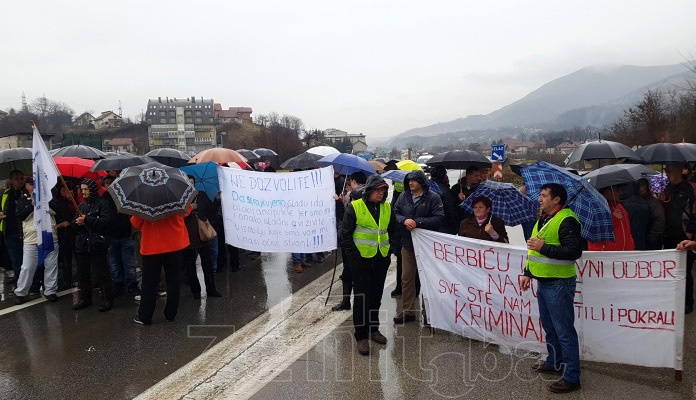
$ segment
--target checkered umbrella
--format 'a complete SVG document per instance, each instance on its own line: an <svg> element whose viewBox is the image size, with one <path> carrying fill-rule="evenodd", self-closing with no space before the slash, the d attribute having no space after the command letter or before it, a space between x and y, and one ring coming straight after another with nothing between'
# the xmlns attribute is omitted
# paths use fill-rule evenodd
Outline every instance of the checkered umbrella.
<svg viewBox="0 0 696 400"><path fill-rule="evenodd" d="M515 226L525 222L534 221L537 217L537 211L540 204L523 194L511 183L503 183L487 180L480 183L477 188L460 206L470 213L473 213L473 200L480 196L488 198L492 203L491 213L504 221L506 226Z"/></svg>
<svg viewBox="0 0 696 400"><path fill-rule="evenodd" d="M541 161L539 161L521 170L529 197L533 199L539 197L541 190L541 186L547 183L557 183L565 187L568 194L567 204L575 213L582 224L582 237L592 242L609 241L615 241L610 210L606 199L582 177L575 175L560 167Z"/></svg>

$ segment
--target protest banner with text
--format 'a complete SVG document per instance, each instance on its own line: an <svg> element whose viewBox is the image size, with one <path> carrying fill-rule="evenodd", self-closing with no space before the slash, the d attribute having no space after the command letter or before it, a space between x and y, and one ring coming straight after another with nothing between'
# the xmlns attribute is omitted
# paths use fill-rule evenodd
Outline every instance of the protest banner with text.
<svg viewBox="0 0 696 400"><path fill-rule="evenodd" d="M675 250L662 251L584 252L582 258L576 261L577 281L574 309L582 360L682 369L686 253ZM525 247L477 240L418 229L412 235L428 318L432 326L478 340L494 343L511 348L547 353L536 296L536 281L533 281L531 290L521 291L520 280L524 272L527 251Z"/></svg>
<svg viewBox="0 0 696 400"><path fill-rule="evenodd" d="M307 171L280 173L267 173L225 168L218 168L219 179L222 201L226 242L234 246L252 251L310 253L333 250L337 248L337 237L335 211L333 169L329 167Z"/></svg>

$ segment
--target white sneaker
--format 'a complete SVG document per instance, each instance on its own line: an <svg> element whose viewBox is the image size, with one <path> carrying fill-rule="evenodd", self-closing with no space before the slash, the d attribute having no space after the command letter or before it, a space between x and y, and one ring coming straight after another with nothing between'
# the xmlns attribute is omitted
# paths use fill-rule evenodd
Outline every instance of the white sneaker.
<svg viewBox="0 0 696 400"><path fill-rule="evenodd" d="M167 292L165 291L161 291L163 292L157 292L158 296L163 297L167 295Z"/></svg>
<svg viewBox="0 0 696 400"><path fill-rule="evenodd" d="M135 301L140 302L141 300L141 295L135 295L134 298Z"/></svg>

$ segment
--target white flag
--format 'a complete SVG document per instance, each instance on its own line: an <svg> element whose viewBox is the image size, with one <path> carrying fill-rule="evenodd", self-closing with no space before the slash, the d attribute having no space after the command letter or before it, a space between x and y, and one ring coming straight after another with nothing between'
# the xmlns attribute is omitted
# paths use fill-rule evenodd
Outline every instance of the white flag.
<svg viewBox="0 0 696 400"><path fill-rule="evenodd" d="M33 145L32 149L33 155L32 161L34 185L34 222L37 232L38 256L39 257L38 264L41 265L46 255L54 250L54 242L49 204L52 198L51 189L56 185L59 173L53 159L50 155L46 146L36 126L33 126Z"/></svg>

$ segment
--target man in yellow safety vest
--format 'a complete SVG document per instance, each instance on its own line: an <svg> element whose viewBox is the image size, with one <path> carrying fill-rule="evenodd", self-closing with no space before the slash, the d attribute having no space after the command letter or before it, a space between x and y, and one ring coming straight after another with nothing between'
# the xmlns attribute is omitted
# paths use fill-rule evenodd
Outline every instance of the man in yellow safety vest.
<svg viewBox="0 0 696 400"><path fill-rule="evenodd" d="M390 254L398 234L395 218L390 203L385 202L388 185L379 175L373 175L368 178L360 198L351 202L346 208L341 229L340 244L348 257L352 276L354 297L353 316L358 352L364 356L370 353L370 340L382 345L386 344L387 338L379 332L379 312L387 272L390 262Z"/></svg>
<svg viewBox="0 0 696 400"><path fill-rule="evenodd" d="M582 256L581 225L578 218L570 208L565 207L567 193L564 187L555 183L542 185L539 199L542 215L534 227L531 238L527 242L528 251L526 269L521 281L522 290L527 290L531 285L531 279L537 279L537 297L541 323L544 330L548 353L546 360L535 363L531 368L534 372L561 374L561 379L550 385L549 390L555 393L566 393L580 389L580 362L578 337L574 325L574 301L576 285L576 268L575 261Z"/></svg>

